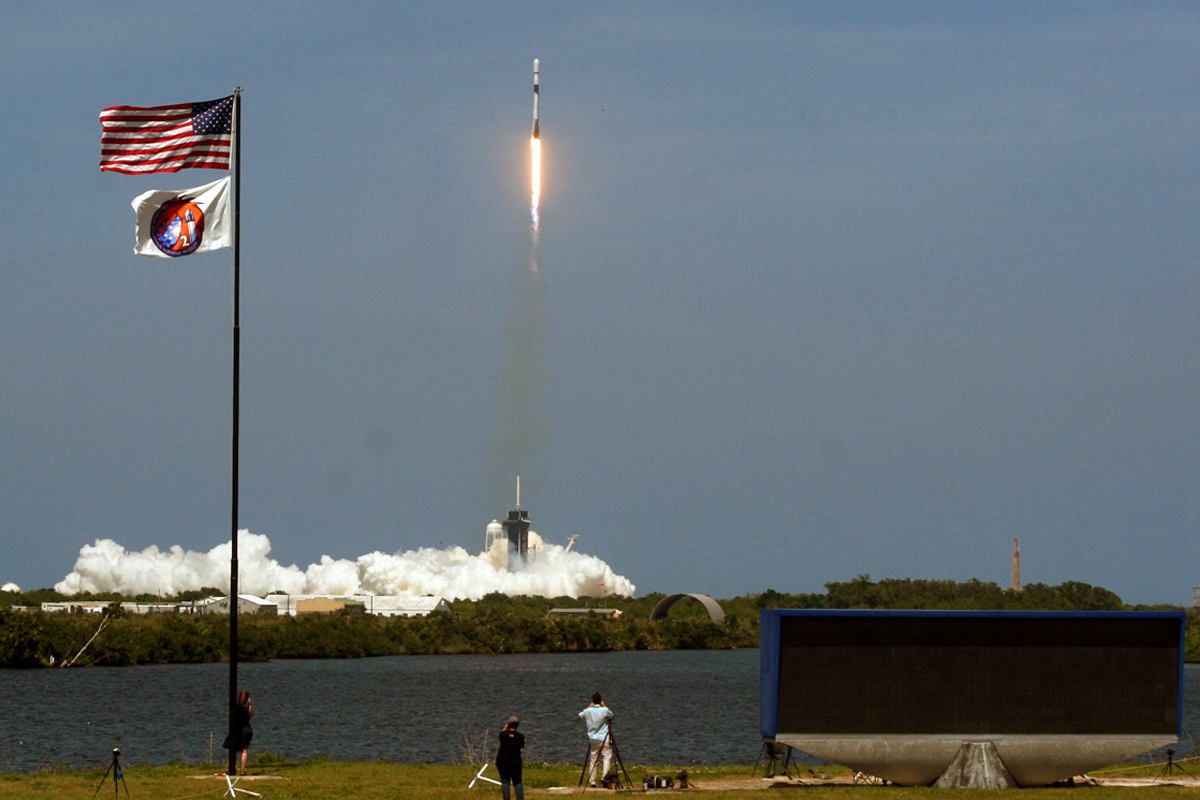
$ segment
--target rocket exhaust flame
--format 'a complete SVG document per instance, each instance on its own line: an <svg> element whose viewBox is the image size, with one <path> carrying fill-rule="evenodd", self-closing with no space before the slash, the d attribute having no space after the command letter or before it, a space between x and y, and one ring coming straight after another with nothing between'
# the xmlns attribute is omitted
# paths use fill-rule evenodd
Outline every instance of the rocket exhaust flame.
<svg viewBox="0 0 1200 800"><path fill-rule="evenodd" d="M541 188L541 156L540 139L535 137L530 139L531 153L531 222L535 245L536 245L540 226L539 211Z"/></svg>

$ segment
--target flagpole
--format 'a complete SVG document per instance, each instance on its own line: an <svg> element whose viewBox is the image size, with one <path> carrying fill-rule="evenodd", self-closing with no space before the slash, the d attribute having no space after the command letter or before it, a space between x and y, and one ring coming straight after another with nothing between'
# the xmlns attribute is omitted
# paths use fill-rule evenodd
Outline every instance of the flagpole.
<svg viewBox="0 0 1200 800"><path fill-rule="evenodd" d="M236 774L238 752L233 748L240 739L241 731L237 729L238 667L238 646L237 627L239 604L238 575L239 426L240 406L240 157L240 102L241 86L235 89L232 117L232 134L231 157L233 213L232 228L233 273L232 290L232 332L233 354L232 395L231 489L231 555L230 570L229 743L227 774Z"/></svg>

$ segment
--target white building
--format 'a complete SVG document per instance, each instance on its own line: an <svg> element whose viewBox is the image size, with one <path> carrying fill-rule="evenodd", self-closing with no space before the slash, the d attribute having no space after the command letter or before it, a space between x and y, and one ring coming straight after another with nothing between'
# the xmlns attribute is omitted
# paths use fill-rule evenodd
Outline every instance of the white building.
<svg viewBox="0 0 1200 800"><path fill-rule="evenodd" d="M442 596L420 596L399 595L395 596L377 596L367 598L366 607L367 613L383 616L424 616L434 611L450 611L450 606Z"/></svg>
<svg viewBox="0 0 1200 800"><path fill-rule="evenodd" d="M353 596L271 594L265 599L276 606L279 614L293 616L303 613L329 613L345 607L361 607L365 613L381 616L423 616L435 611L447 611L451 608L442 596L418 596L406 595L384 596L361 595Z"/></svg>
<svg viewBox="0 0 1200 800"><path fill-rule="evenodd" d="M238 614L276 613L278 609L275 604L265 599L250 595L238 594ZM194 607L197 613L229 614L230 608L230 597L211 597L196 602Z"/></svg>
<svg viewBox="0 0 1200 800"><path fill-rule="evenodd" d="M71 613L77 611L83 613L90 613L97 614L102 613L107 606L111 605L111 601L65 601L61 602L45 602L41 604L41 611L49 613L55 612L62 613Z"/></svg>
<svg viewBox="0 0 1200 800"><path fill-rule="evenodd" d="M75 612L97 614L103 613L106 609L112 605L112 601L62 601L41 603L41 611L46 612L70 613ZM191 604L171 603L155 603L119 602L122 611L129 614L186 613L192 611Z"/></svg>

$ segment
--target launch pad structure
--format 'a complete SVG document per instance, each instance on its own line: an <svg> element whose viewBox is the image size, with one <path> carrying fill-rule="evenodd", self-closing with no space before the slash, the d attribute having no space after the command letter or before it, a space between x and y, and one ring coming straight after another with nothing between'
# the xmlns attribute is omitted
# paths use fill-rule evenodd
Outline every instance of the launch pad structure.
<svg viewBox="0 0 1200 800"><path fill-rule="evenodd" d="M509 557L518 556L525 561L529 557L529 536L531 521L527 511L520 509L518 504L518 508L509 511L507 517L501 524L508 542Z"/></svg>
<svg viewBox="0 0 1200 800"><path fill-rule="evenodd" d="M501 538L507 541L508 564L513 564L516 556L522 563L531 560L529 541L531 526L531 519L528 511L521 508L520 487L520 480L518 476L515 508L508 511L506 518L502 521L494 520L487 526L485 536L485 552L491 552L496 541Z"/></svg>

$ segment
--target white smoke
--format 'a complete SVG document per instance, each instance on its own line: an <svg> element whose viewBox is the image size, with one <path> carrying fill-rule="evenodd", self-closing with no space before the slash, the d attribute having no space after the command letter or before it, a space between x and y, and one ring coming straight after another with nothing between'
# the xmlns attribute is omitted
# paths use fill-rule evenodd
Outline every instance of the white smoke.
<svg viewBox="0 0 1200 800"><path fill-rule="evenodd" d="M508 543L498 541L491 554L472 555L459 546L443 550L425 548L393 554L372 552L353 561L325 556L304 571L294 565L285 567L269 557L271 546L268 536L239 531L239 593L258 595L270 593L348 595L441 595L449 599L477 599L496 591L512 596L576 597L614 595L632 596L636 587L625 577L617 575L603 560L544 542L532 531L529 538L533 556L528 562L513 569L503 568L498 549ZM178 544L164 551L153 545L140 552L130 552L111 539L97 539L94 545L83 545L73 571L53 588L64 594L114 592L127 595L150 594L169 596L210 586L229 592L230 543L226 542L205 553L184 550Z"/></svg>

